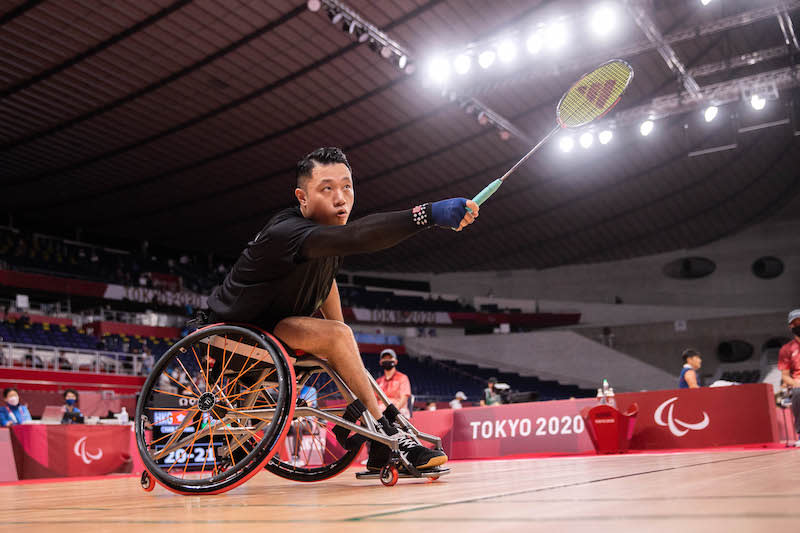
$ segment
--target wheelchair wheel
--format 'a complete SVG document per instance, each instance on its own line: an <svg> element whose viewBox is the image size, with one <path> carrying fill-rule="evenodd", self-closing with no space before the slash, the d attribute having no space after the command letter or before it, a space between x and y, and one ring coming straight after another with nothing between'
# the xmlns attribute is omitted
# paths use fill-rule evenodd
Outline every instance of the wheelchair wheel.
<svg viewBox="0 0 800 533"><path fill-rule="evenodd" d="M295 412L287 436L278 452L266 466L267 470L281 477L296 481L310 482L328 479L344 471L358 456L363 443L350 450L346 449L340 445L332 431L335 424L331 421L302 412L304 407L312 407L341 417L347 405L355 398L353 394L325 362L314 357L305 357L298 360L294 369L296 377L296 397ZM363 414L360 420L361 425L369 424Z"/></svg>
<svg viewBox="0 0 800 533"><path fill-rule="evenodd" d="M137 446L146 469L155 481L172 491L182 494L216 494L232 489L259 472L277 451L288 430L295 403L293 369L283 346L269 334L246 327L220 324L206 327L189 335L171 347L157 362L145 383L137 403L135 423Z"/></svg>

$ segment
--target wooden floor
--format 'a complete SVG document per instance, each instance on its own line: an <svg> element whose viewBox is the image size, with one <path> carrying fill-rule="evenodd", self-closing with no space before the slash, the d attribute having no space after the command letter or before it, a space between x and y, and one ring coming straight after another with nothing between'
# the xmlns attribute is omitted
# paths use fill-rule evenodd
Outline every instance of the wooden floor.
<svg viewBox="0 0 800 533"><path fill-rule="evenodd" d="M70 531L127 533L242 532L251 531L422 532L520 531L665 532L715 531L738 532L796 531L800 522L800 449L765 450L538 459L452 463L453 473L435 482L401 479L396 487L385 488L376 481L357 481L350 471L324 483L306 484L288 482L264 472L237 489L221 496L189 497L175 495L159 487L149 494L140 489L137 479L129 477L0 487L0 531L49 533Z"/></svg>

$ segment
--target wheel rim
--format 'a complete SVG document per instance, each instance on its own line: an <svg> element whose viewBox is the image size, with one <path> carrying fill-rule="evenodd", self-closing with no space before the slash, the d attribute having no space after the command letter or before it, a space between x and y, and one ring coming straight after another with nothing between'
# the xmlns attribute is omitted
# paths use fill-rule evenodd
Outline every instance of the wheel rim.
<svg viewBox="0 0 800 533"><path fill-rule="evenodd" d="M232 486L269 460L283 434L287 419L293 409L293 394L287 364L273 364L283 360L281 354L259 334L249 329L236 326L212 326L191 334L172 347L158 362L146 382L137 405L137 444L147 469L168 488L193 492L208 492Z"/></svg>
<svg viewBox="0 0 800 533"><path fill-rule="evenodd" d="M270 471L284 477L300 481L312 481L329 478L346 469L359 453L361 446L348 450L341 446L332 431L335 423L313 416L303 416L296 411L286 438L279 450L267 466ZM309 366L307 358L305 367L299 366L294 369L297 376L296 395L296 408L313 407L341 416L343 409L353 400L353 395L324 362L314 359L315 366Z"/></svg>

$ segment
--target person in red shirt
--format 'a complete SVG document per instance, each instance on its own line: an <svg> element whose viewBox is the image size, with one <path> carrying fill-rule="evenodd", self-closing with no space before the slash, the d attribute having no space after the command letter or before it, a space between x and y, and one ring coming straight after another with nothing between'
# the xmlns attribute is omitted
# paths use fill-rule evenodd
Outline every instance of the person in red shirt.
<svg viewBox="0 0 800 533"><path fill-rule="evenodd" d="M794 418L796 432L800 435L800 307L790 312L788 316L788 324L794 338L780 349L778 361L778 368L782 373L782 382L790 389L792 402L791 407ZM796 441L795 446L800 448L800 441Z"/></svg>
<svg viewBox="0 0 800 533"><path fill-rule="evenodd" d="M385 374L377 379L377 383L384 392L391 402L406 418L410 418L410 412L408 406L408 402L411 396L411 389L410 382L407 376L396 369L397 363L397 356L394 350L390 349L384 349L380 355L380 363L384 373Z"/></svg>

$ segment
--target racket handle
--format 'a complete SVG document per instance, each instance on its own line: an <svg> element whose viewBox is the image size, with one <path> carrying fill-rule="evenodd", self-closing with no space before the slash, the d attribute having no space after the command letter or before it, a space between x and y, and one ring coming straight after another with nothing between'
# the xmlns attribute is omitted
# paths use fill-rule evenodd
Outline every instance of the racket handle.
<svg viewBox="0 0 800 533"><path fill-rule="evenodd" d="M487 200L504 182L500 179L496 179L488 185L473 198L473 201L479 205L479 206ZM471 211L468 207L467 210L471 212Z"/></svg>

